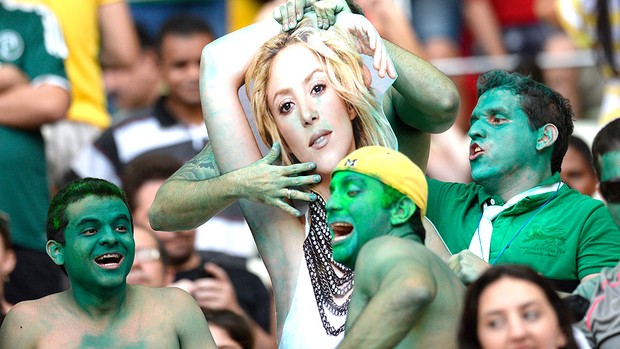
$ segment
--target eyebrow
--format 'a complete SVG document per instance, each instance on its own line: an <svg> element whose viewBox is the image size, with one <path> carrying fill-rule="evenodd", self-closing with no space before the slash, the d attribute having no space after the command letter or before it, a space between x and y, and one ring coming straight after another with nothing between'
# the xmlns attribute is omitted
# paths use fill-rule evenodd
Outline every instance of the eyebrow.
<svg viewBox="0 0 620 349"><path fill-rule="evenodd" d="M100 223L102 220L98 218L92 217L87 217L83 219L82 219L77 222L78 225L94 223ZM114 221L121 219L125 219L129 221L130 221L130 217L127 215L122 213L113 218Z"/></svg>
<svg viewBox="0 0 620 349"><path fill-rule="evenodd" d="M540 302L536 300L531 300L519 306L518 307L519 310L523 310L531 306L540 304ZM501 310L492 310L482 314L480 315L485 316L489 316L500 315L505 311Z"/></svg>
<svg viewBox="0 0 620 349"><path fill-rule="evenodd" d="M319 67L310 72L304 79L303 82L304 85L308 83L314 75L318 72L323 72L322 68ZM289 87L276 91L272 99L272 101L274 104L276 99L279 95L288 93L292 89Z"/></svg>
<svg viewBox="0 0 620 349"><path fill-rule="evenodd" d="M485 115L494 115L499 114L506 115L507 113L507 109L502 107L495 107L485 110L484 116Z"/></svg>

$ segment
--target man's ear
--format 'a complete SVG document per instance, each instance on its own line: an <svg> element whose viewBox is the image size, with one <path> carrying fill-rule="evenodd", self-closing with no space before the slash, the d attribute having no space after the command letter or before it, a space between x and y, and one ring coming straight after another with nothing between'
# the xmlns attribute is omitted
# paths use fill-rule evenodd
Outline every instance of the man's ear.
<svg viewBox="0 0 620 349"><path fill-rule="evenodd" d="M390 222L393 226L398 226L404 224L409 221L409 220L416 211L416 206L413 202L409 197L403 195L394 205L391 213Z"/></svg>
<svg viewBox="0 0 620 349"><path fill-rule="evenodd" d="M556 126L550 123L545 124L545 125L538 129L538 139L536 145L536 149L539 151L551 146L554 144L558 137L558 130Z"/></svg>
<svg viewBox="0 0 620 349"><path fill-rule="evenodd" d="M46 251L49 257L53 260L56 265L63 265L64 263L64 249L62 245L58 242L54 240L48 240L48 241L46 245Z"/></svg>

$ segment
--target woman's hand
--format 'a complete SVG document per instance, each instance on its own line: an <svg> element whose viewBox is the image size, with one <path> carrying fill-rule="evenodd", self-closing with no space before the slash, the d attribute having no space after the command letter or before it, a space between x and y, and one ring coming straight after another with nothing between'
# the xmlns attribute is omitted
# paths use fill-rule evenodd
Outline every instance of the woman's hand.
<svg viewBox="0 0 620 349"><path fill-rule="evenodd" d="M373 57L373 66L378 71L378 75L382 78L387 75L395 80L396 76L396 71L381 37L369 20L363 16L350 13L342 13L338 15L335 27L345 28L356 39L355 44L360 53Z"/></svg>
<svg viewBox="0 0 620 349"><path fill-rule="evenodd" d="M313 185L320 182L321 178L319 174L305 175L300 174L316 169L316 163L303 163L286 166L272 165L280 156L281 147L278 143L274 143L269 153L262 159L250 165L235 171L238 185L238 196L254 202L262 203L279 208L294 216L298 217L302 214L296 209L292 205L291 199L307 201L312 201L316 200L316 194L300 191L302 190L292 188Z"/></svg>

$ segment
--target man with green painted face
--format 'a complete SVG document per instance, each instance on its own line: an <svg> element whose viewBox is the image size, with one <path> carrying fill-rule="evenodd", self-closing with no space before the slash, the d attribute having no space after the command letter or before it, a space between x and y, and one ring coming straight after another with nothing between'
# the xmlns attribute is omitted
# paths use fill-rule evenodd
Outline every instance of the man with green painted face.
<svg viewBox="0 0 620 349"><path fill-rule="evenodd" d="M567 100L556 92L528 77L503 71L491 71L480 76L478 82L478 101L472 113L469 130L471 175L475 183L468 184L448 183L429 180L428 218L433 222L453 255L448 262L453 271L466 283L472 282L485 270L494 264L516 263L529 265L553 283L555 290L570 292L582 281L600 272L601 268L615 266L620 256L620 232L602 202L583 195L560 181L560 168L573 128L573 113Z"/></svg>
<svg viewBox="0 0 620 349"><path fill-rule="evenodd" d="M613 268L604 268L598 277L581 284L574 293L590 300L590 306L584 318L578 323L578 327L584 332L590 344L594 348L611 349L620 347L620 309L617 304L620 299L620 262ZM592 146L594 163L599 180L599 189L606 202L606 204L616 223L620 226L620 119L615 119L600 130L595 137Z"/></svg>
<svg viewBox="0 0 620 349"><path fill-rule="evenodd" d="M69 183L55 195L50 205L47 221L47 254L68 275L71 285L69 290L32 301L24 301L14 306L7 316L0 330L0 348L216 348L203 315L198 306L189 294L177 288L153 288L126 284L126 278L131 268L135 252L132 224L132 219L124 193L115 184L99 179L87 178Z"/></svg>
<svg viewBox="0 0 620 349"><path fill-rule="evenodd" d="M606 202L607 207L618 226L620 226L620 119L615 119L602 128L596 135L592 145L592 149L594 165L599 179L599 190Z"/></svg>
<svg viewBox="0 0 620 349"><path fill-rule="evenodd" d="M331 196L326 206L328 224L332 233L333 259L355 270L355 286L349 308L344 339L338 348L456 348L456 335L465 287L443 261L424 246L425 231L422 225L422 218L426 209L427 185L423 172L404 154L381 146L361 147L347 156L334 169L330 186Z"/></svg>

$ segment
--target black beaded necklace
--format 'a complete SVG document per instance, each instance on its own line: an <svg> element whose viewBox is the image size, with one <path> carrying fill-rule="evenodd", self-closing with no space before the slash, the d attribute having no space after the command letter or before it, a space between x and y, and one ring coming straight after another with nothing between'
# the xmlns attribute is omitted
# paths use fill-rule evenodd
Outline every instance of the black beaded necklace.
<svg viewBox="0 0 620 349"><path fill-rule="evenodd" d="M304 242L303 248L317 305L325 331L328 335L336 336L343 332L345 325L335 328L329 321L326 315L326 310L336 316L346 316L353 286L353 271L340 263L333 261L332 254L331 237L327 226L326 217L325 202L319 194L317 200L309 204L309 220L310 226L308 236ZM346 298L339 306L337 301ZM340 272L342 276L337 275L336 270Z"/></svg>

